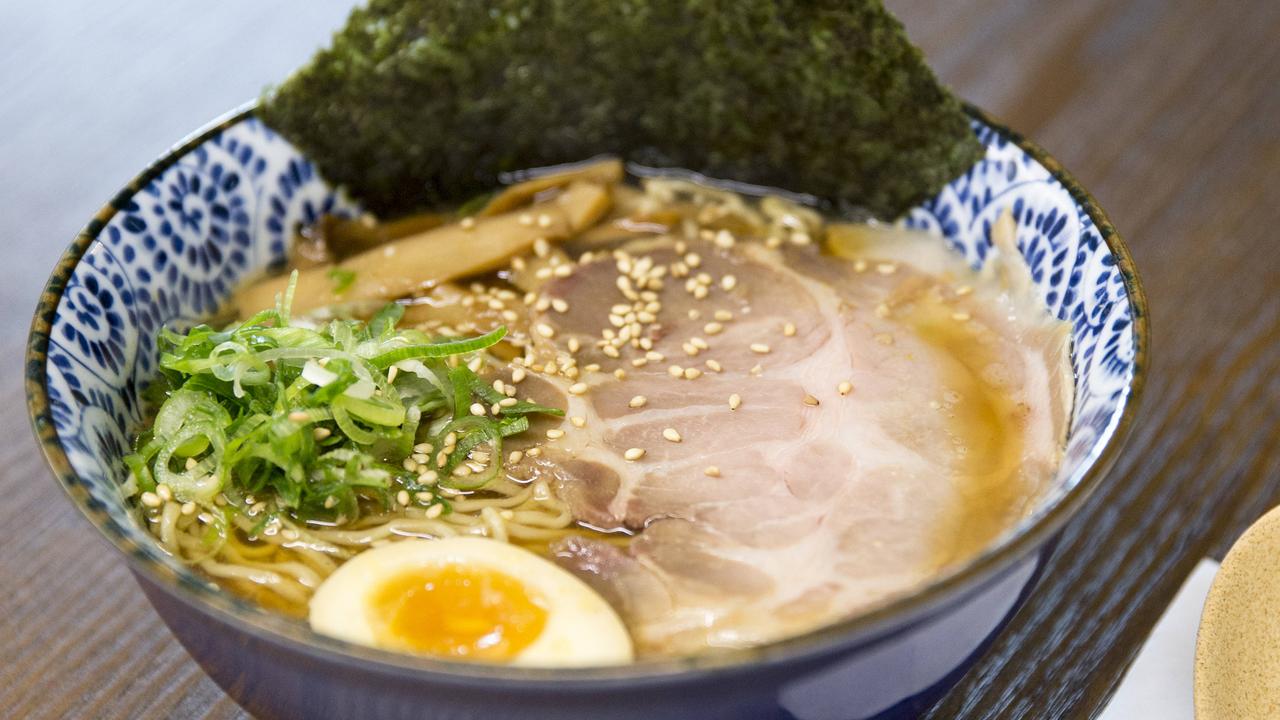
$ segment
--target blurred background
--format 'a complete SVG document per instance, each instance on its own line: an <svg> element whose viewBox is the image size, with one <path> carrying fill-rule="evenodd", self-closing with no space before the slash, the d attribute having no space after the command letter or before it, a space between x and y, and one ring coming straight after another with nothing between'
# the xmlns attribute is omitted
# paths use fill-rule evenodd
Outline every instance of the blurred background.
<svg viewBox="0 0 1280 720"><path fill-rule="evenodd" d="M1280 255L1280 1L1158 0L886 0L947 84L1048 149L1093 193L1129 242L1151 298L1156 357L1140 424L1115 475L1120 479L1065 537L1057 571L975 672L936 710L937 717L1081 716L1102 703L1186 572L1205 554L1219 554L1245 525L1277 500L1280 472ZM4 406L0 458L0 705L9 717L238 717L240 712L190 661L146 605L118 557L60 496L30 436L22 409L21 368L26 331L39 290L59 255L88 218L130 178L188 132L257 95L308 57L346 17L347 0L222 0L215 2L48 0L0 1L0 241L8 252L0 264L0 402ZM1160 497L1160 517L1146 511Z"/></svg>

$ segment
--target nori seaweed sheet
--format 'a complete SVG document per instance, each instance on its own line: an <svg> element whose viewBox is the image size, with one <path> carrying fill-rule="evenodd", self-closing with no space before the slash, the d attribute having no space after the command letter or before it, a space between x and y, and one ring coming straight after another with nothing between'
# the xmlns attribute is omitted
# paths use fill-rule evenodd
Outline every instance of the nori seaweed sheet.
<svg viewBox="0 0 1280 720"><path fill-rule="evenodd" d="M353 13L331 45L265 97L260 116L304 150L329 180L342 184L369 209L384 216L456 204L496 185L501 172L576 161L606 152L651 165L683 167L717 177L784 188L863 208L890 219L934 193L978 160L982 151L957 100L940 85L900 25L877 0L494 0L373 0Z"/></svg>

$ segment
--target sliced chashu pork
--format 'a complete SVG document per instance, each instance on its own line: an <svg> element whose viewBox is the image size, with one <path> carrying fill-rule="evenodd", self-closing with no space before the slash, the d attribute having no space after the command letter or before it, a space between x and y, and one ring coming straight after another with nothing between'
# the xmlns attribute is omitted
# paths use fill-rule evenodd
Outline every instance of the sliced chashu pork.
<svg viewBox="0 0 1280 720"><path fill-rule="evenodd" d="M555 374L523 389L568 407L563 436L510 469L518 477L546 476L579 520L599 528L636 534L627 547L587 537L568 538L552 548L558 559L608 597L626 619L642 652L684 652L765 642L838 619L909 589L948 564L967 558L1022 516L1055 469L1070 409L1065 325L1049 321L1029 292L968 271L935 239L866 248L878 256L862 264L818 255L811 247L774 250L745 242L728 249L693 241L696 266L680 272L691 263L665 241L631 244L621 256L590 261L545 288L546 295L566 302L533 318L555 332L539 341L538 356L564 358L572 338L578 368L599 364L602 370L570 378ZM597 347L603 336L620 332L612 305L657 309L640 330L652 345L647 364L635 365L647 353L626 340L615 358ZM655 307L639 297L635 278L664 272ZM672 365L700 370L695 378L673 377ZM580 429L567 419L575 416L587 419Z"/></svg>

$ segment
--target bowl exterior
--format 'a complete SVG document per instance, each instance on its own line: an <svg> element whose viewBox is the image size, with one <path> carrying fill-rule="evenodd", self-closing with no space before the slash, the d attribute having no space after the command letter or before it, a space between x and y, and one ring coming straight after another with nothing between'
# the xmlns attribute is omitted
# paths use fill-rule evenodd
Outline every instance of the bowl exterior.
<svg viewBox="0 0 1280 720"><path fill-rule="evenodd" d="M669 676L656 682L606 684L593 687L565 687L543 682L497 683L391 671L331 654L316 654L273 636L243 632L141 574L136 575L145 593L182 644L220 686L255 717L268 720L304 717L316 720L342 720L355 717L395 719L442 718L471 720L735 720L744 718L778 720L896 720L916 717L935 702L976 660L1030 592L1048 554L1048 549L1012 566L965 593L961 593L932 615L828 654L763 665L745 664L715 672L695 672Z"/></svg>
<svg viewBox="0 0 1280 720"><path fill-rule="evenodd" d="M985 159L902 220L906 225L931 231L978 267L988 256L992 222L1007 208L1016 220L1018 244L1048 309L1072 324L1075 402L1063 467L1041 511L972 563L889 606L801 637L725 656L560 674L465 666L393 655L340 643L230 596L159 550L118 488L130 432L142 418L139 391L154 374L154 340L160 326L189 326L212 312L241 279L282 264L294 228L326 213L355 214L359 206L323 180L299 151L255 118L250 108L230 115L181 143L121 192L79 235L49 281L33 322L27 361L27 394L34 429L58 479L80 509L127 557L151 599L185 645L232 696L260 715L350 716L357 705L343 705L345 696L366 698L358 716L399 717L431 700L432 717L541 717L533 709L561 708L557 716L623 717L648 707L647 717L771 717L778 707L802 718L870 717L878 713L908 712L949 682L1017 606L1058 530L1083 502L1114 458L1129 422L1146 361L1146 303L1126 249L1092 199L1044 152L972 109L974 131L986 147ZM261 684L245 668L281 682Z"/></svg>

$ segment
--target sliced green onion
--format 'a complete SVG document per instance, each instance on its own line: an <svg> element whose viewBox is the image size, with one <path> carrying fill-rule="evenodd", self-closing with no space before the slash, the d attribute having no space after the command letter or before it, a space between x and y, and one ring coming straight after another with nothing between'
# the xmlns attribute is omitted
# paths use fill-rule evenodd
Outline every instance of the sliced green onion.
<svg viewBox="0 0 1280 720"><path fill-rule="evenodd" d="M375 356L369 360L375 367L384 368L403 360L422 358L440 358L483 350L495 344L504 338L507 331L505 326L500 326L496 329L478 337L469 339L407 346L388 351Z"/></svg>

